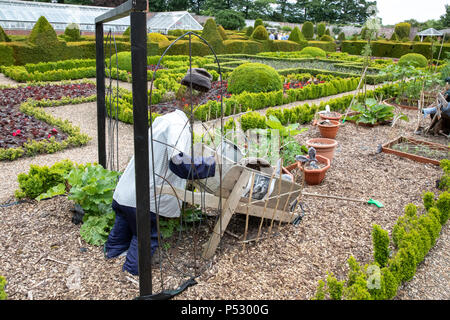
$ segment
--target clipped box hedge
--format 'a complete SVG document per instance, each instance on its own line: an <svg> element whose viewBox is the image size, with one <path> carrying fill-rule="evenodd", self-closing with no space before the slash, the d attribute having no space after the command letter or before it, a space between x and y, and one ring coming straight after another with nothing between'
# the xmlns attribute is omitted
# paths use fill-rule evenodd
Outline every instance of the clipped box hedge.
<svg viewBox="0 0 450 320"><path fill-rule="evenodd" d="M388 57L399 58L404 55L410 53L419 53L430 59L431 55L431 43L417 42L398 42L382 40L377 41L372 41L372 55L379 57ZM362 40L352 41L347 40L342 42L342 52L346 52L353 55L360 55L367 42ZM442 49L441 58L446 56L445 52L450 52L450 44L444 44ZM439 50L435 51L434 58L438 58L439 54Z"/></svg>
<svg viewBox="0 0 450 320"><path fill-rule="evenodd" d="M308 46L313 47L317 47L323 49L324 51L331 52L336 52L336 44L335 42L325 41L308 41Z"/></svg>

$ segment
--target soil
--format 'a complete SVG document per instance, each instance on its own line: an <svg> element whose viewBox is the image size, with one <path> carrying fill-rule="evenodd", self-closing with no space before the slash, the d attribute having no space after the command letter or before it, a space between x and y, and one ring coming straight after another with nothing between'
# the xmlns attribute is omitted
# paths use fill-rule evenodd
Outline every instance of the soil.
<svg viewBox="0 0 450 320"><path fill-rule="evenodd" d="M313 167L311 164L307 164L305 167L306 170L319 170L324 168L325 166L326 168L326 164L320 163L321 162L316 162L316 164L318 168Z"/></svg>
<svg viewBox="0 0 450 320"><path fill-rule="evenodd" d="M427 158L438 160L448 159L450 155L448 151L432 148L426 145L419 145L411 143L405 142L400 142L390 147L395 150L420 156Z"/></svg>
<svg viewBox="0 0 450 320"><path fill-rule="evenodd" d="M30 140L39 141L53 138L57 141L61 141L67 138L67 134L61 132L56 128L44 122L33 117L20 112L19 105L28 99L43 100L41 99L52 100L58 100L64 97L83 97L92 95L96 93L95 85L87 83L79 83L81 84L61 85L29 86L21 86L13 88L8 88L0 89L0 148L13 148L20 147Z"/></svg>

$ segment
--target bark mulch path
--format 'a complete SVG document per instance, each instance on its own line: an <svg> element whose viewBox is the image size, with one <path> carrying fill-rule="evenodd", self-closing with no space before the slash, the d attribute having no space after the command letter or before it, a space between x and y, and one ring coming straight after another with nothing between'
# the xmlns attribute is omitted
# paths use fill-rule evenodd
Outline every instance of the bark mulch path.
<svg viewBox="0 0 450 320"><path fill-rule="evenodd" d="M339 144L331 166L322 184L318 186L307 186L305 191L365 199L373 198L382 202L386 207L381 209L361 203L309 197L303 199L307 211L299 226L287 225L275 226L271 237L247 244L245 251L241 242L226 232L221 248L212 260L202 264L197 285L189 288L175 299L310 299L315 292L318 280L323 279L328 271L343 279L348 271L346 261L352 255L363 264L372 260L371 228L374 223L390 231L406 204L411 202L420 205L423 191L436 191L435 182L442 174L441 168L433 165L417 163L394 155L376 152L378 145L391 140L401 134L411 134L415 122L411 121L393 129L384 125L373 128L358 127L349 122L342 126L336 138ZM46 201L25 203L0 208L0 273L9 281L5 291L11 299L132 299L138 295L137 278L121 271L124 257L111 260L104 260L102 248L88 245L80 238L78 226L71 223L73 203L65 197L57 197ZM29 170L30 163L50 165L59 160L68 158L77 162L97 161L95 102L47 109L54 115L69 120L94 139L86 146L53 154L0 163L1 181L0 185L1 203L11 200L17 185L17 173ZM414 279L399 289L398 299L450 299L450 288L448 277L450 264L449 243L450 228L446 224L437 243L420 266ZM119 124L120 148L120 167L124 168L133 152L132 125ZM243 234L245 215L232 218L230 231L239 235ZM316 127L307 126L309 130L296 138L303 144L309 137L320 137ZM168 277L163 280L174 288L180 282L180 277ZM159 290L160 271L154 271L155 293ZM446 143L445 138L429 137L431 141ZM251 223L249 233L254 232L258 223ZM416 119L413 111L409 118ZM186 243L193 240L187 236ZM180 248L186 244L179 241Z"/></svg>

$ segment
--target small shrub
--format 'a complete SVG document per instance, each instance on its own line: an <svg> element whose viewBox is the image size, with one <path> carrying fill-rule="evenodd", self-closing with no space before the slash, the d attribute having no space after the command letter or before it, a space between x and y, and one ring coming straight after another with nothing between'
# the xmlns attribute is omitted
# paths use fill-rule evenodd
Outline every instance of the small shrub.
<svg viewBox="0 0 450 320"><path fill-rule="evenodd" d="M389 235L387 231L382 229L379 225L373 225L372 236L372 240L374 252L374 258L375 262L381 266L385 266L389 258L389 245L390 241L389 239Z"/></svg>
<svg viewBox="0 0 450 320"><path fill-rule="evenodd" d="M241 124L241 128L244 132L250 129L263 129L267 128L266 121L266 117L258 112L254 111L245 114L241 116L239 120Z"/></svg>
<svg viewBox="0 0 450 320"><path fill-rule="evenodd" d="M418 42L420 41L420 39L419 35L416 35L413 40L413 41Z"/></svg>
<svg viewBox="0 0 450 320"><path fill-rule="evenodd" d="M325 298L326 293L325 288L325 282L323 280L319 280L318 285L315 296L314 296L312 300L324 300Z"/></svg>
<svg viewBox="0 0 450 320"><path fill-rule="evenodd" d="M300 51L300 54L309 55L313 57L327 58L326 57L326 52L323 50L319 48L315 47L307 47Z"/></svg>
<svg viewBox="0 0 450 320"><path fill-rule="evenodd" d="M149 33L148 36L148 41L152 42L156 42L157 43L165 41L169 41L167 37L166 36L159 33Z"/></svg>
<svg viewBox="0 0 450 320"><path fill-rule="evenodd" d="M275 69L264 64L256 63L246 63L234 69L229 78L228 86L230 92L234 94L244 92L242 91L253 92L268 92L282 89L282 82L279 75Z"/></svg>
<svg viewBox="0 0 450 320"><path fill-rule="evenodd" d="M221 37L223 40L227 40L228 39L228 35L227 37L225 30L222 25L219 25L218 28L219 33Z"/></svg>
<svg viewBox="0 0 450 320"><path fill-rule="evenodd" d="M309 40L313 39L314 35L314 24L313 26L312 22L306 21L302 26L302 33L307 40Z"/></svg>
<svg viewBox="0 0 450 320"><path fill-rule="evenodd" d="M439 197L437 201L436 202L436 208L439 210L440 214L440 222L442 226L446 223L449 218L450 214L450 193L448 192L443 192Z"/></svg>
<svg viewBox="0 0 450 320"><path fill-rule="evenodd" d="M332 273L327 276L327 285L329 294L331 299L334 300L341 300L344 286L344 281L339 281L335 278L333 274Z"/></svg>
<svg viewBox="0 0 450 320"><path fill-rule="evenodd" d="M434 198L434 193L430 192L427 192L422 195L424 206L427 211L431 209L430 208L434 207L435 203Z"/></svg>
<svg viewBox="0 0 450 320"><path fill-rule="evenodd" d="M439 188L445 191L450 191L450 160L446 159L442 159L440 163L440 167L442 168L444 173L440 180L439 184Z"/></svg>
<svg viewBox="0 0 450 320"><path fill-rule="evenodd" d="M399 39L398 35L394 32L391 37L390 40L393 41L399 41L400 37Z"/></svg>
<svg viewBox="0 0 450 320"><path fill-rule="evenodd" d="M65 29L64 34L68 37L70 41L79 41L81 38L80 33L80 29L78 24L74 23L70 23Z"/></svg>
<svg viewBox="0 0 450 320"><path fill-rule="evenodd" d="M0 27L0 42L8 42L12 41L10 39L1 26Z"/></svg>
<svg viewBox="0 0 450 320"><path fill-rule="evenodd" d="M341 41L347 40L346 39L346 37L344 32L341 32L338 36L338 40Z"/></svg>
<svg viewBox="0 0 450 320"><path fill-rule="evenodd" d="M304 40L305 40L305 38L302 33L298 27L297 25L290 34L288 39L289 41L293 41L299 43Z"/></svg>
<svg viewBox="0 0 450 320"><path fill-rule="evenodd" d="M0 276L0 300L6 300L7 298L7 296L4 289L7 283L5 278L2 276Z"/></svg>
<svg viewBox="0 0 450 320"><path fill-rule="evenodd" d="M323 41L334 42L334 40L331 36L327 35L323 35L320 39L320 41Z"/></svg>
<svg viewBox="0 0 450 320"><path fill-rule="evenodd" d="M51 167L45 166L30 165L30 169L28 173L21 173L18 175L19 189L15 191L15 196L20 199L25 197L28 198L33 199L46 192L53 187L64 182L65 181L64 176L74 168L74 164L68 160L63 160L56 163Z"/></svg>
<svg viewBox="0 0 450 320"><path fill-rule="evenodd" d="M267 31L265 27L260 25L255 28L251 36L252 39L259 40L268 40L269 36Z"/></svg>
<svg viewBox="0 0 450 320"><path fill-rule="evenodd" d="M251 26L249 26L246 30L246 36L251 37L252 34L254 30L255 29Z"/></svg>
<svg viewBox="0 0 450 320"><path fill-rule="evenodd" d="M415 53L408 53L410 54L403 55L398 62L399 65L404 66L410 64L416 67L426 67L427 65L427 60L423 55Z"/></svg>

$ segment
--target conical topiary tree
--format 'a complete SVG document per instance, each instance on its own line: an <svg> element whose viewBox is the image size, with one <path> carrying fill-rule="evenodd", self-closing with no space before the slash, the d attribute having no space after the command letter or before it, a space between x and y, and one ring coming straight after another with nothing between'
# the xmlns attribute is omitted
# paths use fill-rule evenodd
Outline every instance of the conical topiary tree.
<svg viewBox="0 0 450 320"><path fill-rule="evenodd" d="M223 40L227 40L228 38L228 36L227 36L224 28L220 25L218 27L218 31L222 39Z"/></svg>
<svg viewBox="0 0 450 320"><path fill-rule="evenodd" d="M324 35L326 30L326 26L325 23L319 23L317 26L317 32L318 38L320 38Z"/></svg>
<svg viewBox="0 0 450 320"><path fill-rule="evenodd" d="M338 40L341 41L347 40L346 39L346 37L344 32L341 32L338 36Z"/></svg>
<svg viewBox="0 0 450 320"><path fill-rule="evenodd" d="M223 44L223 40L219 32L216 24L214 19L210 18L205 22L201 36L211 45L216 53L222 51Z"/></svg>
<svg viewBox="0 0 450 320"><path fill-rule="evenodd" d="M314 35L314 25L312 24L313 23L308 21L303 24L302 29L301 31L305 38L305 39L309 40L313 39Z"/></svg>
<svg viewBox="0 0 450 320"><path fill-rule="evenodd" d="M296 26L292 31L290 34L288 39L289 41L293 41L299 43L304 40L305 40L305 38L300 30L298 26Z"/></svg>
<svg viewBox="0 0 450 320"><path fill-rule="evenodd" d="M269 36L267 31L265 27L262 25L260 25L256 27L253 32L251 38L257 40L268 40Z"/></svg>
<svg viewBox="0 0 450 320"><path fill-rule="evenodd" d="M393 41L399 41L399 39L398 35L394 32L391 37L390 40Z"/></svg>
<svg viewBox="0 0 450 320"><path fill-rule="evenodd" d="M47 47L47 46L58 42L58 39L55 31L51 25L44 16L41 16L36 23L33 28L28 38L29 42L34 44Z"/></svg>
<svg viewBox="0 0 450 320"><path fill-rule="evenodd" d="M1 26L0 27L0 42L8 42L12 41L10 39Z"/></svg>
<svg viewBox="0 0 450 320"><path fill-rule="evenodd" d="M218 40L222 40L222 37L221 37L214 19L210 18L205 22L202 33L202 37L208 41L209 42L213 42Z"/></svg>
<svg viewBox="0 0 450 320"><path fill-rule="evenodd" d="M246 34L249 38L251 36L254 30L253 26L250 26L246 28Z"/></svg>

